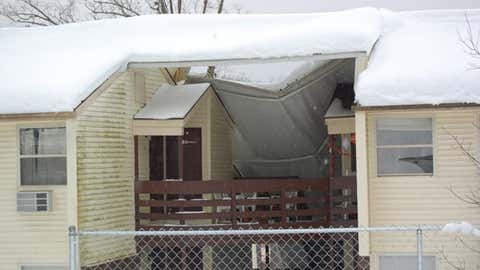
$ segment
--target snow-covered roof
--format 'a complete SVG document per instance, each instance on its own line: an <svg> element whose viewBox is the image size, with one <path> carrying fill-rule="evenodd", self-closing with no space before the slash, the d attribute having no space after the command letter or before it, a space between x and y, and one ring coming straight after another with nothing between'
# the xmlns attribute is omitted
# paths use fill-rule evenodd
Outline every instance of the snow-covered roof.
<svg viewBox="0 0 480 270"><path fill-rule="evenodd" d="M0 106L0 114L71 111L114 72L125 67L129 62L204 61L231 59L269 58L363 52L370 52L381 30L381 16L376 8L364 8L339 12L303 14L259 15L153 15L130 18L105 20L47 27L29 28L0 28L0 100L9 100Z"/></svg>
<svg viewBox="0 0 480 270"><path fill-rule="evenodd" d="M460 36L466 37L466 13L471 23L475 40L480 28L480 10L471 10L467 12L463 10L451 11L423 11L399 13L383 12L384 24L384 30L372 53L367 69L360 75L356 88L356 100L362 106L376 106L399 105L456 103L480 103L480 69L475 70L471 68L472 64L480 65L480 58L476 58L468 53L466 47L462 44Z"/></svg>
<svg viewBox="0 0 480 270"><path fill-rule="evenodd" d="M135 119L151 119L158 120L179 119L183 119L191 110L211 85L207 83L201 83L199 84L190 84L174 86L163 86L158 89L148 104L134 116Z"/></svg>

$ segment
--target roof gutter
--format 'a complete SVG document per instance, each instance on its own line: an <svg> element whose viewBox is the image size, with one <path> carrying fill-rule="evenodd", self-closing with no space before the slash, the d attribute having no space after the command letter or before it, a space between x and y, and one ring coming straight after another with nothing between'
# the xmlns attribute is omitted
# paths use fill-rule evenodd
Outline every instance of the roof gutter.
<svg viewBox="0 0 480 270"><path fill-rule="evenodd" d="M58 120L63 120L75 117L75 112L48 112L46 113L20 113L4 114L0 114L0 120L4 121L9 120L18 120L35 118L41 120L39 119Z"/></svg>

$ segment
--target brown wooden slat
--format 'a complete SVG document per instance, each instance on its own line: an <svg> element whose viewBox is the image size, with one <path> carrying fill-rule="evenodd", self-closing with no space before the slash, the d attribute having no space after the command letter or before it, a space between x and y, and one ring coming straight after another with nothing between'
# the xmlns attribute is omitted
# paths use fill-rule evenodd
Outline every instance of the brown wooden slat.
<svg viewBox="0 0 480 270"><path fill-rule="evenodd" d="M157 213L137 213L137 219L161 220L166 219L187 220L210 219L231 218L231 212L213 212L209 213L201 212L196 213L192 212L186 213L171 213L167 214ZM242 218L267 218L294 216L298 217L303 216L325 216L328 212L324 209L306 209L302 210L296 210L284 211L280 210L264 211L253 211L237 212L235 217Z"/></svg>
<svg viewBox="0 0 480 270"><path fill-rule="evenodd" d="M138 200L137 203L138 206L144 206L149 207L147 206L158 207L201 207L222 206L230 206L230 200L171 200L167 201L155 200Z"/></svg>
<svg viewBox="0 0 480 270"><path fill-rule="evenodd" d="M238 180L224 181L220 180L198 181L140 181L135 184L136 193L167 194L190 195L194 190L194 194L211 193L229 193L232 189L237 193L264 192L280 192L283 186L286 192L293 191L314 190L321 191L328 191L328 179L323 178L321 179L312 179L304 180L294 179L290 180L284 179L254 180Z"/></svg>
<svg viewBox="0 0 480 270"><path fill-rule="evenodd" d="M136 202L136 206L149 207L147 206L156 207L201 207L224 206L231 206L231 200L171 200L167 201L155 200L142 200L138 199ZM273 199L242 199L236 200L237 205L276 205L281 203L281 201L278 197ZM323 199L320 197L296 197L292 198L286 198L284 202L288 204L311 203L320 203Z"/></svg>

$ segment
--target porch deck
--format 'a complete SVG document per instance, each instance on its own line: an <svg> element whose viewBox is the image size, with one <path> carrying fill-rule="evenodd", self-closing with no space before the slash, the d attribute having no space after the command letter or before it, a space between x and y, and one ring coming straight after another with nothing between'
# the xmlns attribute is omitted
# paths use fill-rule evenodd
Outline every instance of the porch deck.
<svg viewBox="0 0 480 270"><path fill-rule="evenodd" d="M136 203L136 220L137 228L146 230L184 227L193 228L280 228L321 227L333 226L338 227L357 226L356 189L356 177L336 177L334 178L300 179L251 179L229 180L189 181L139 181L135 183Z"/></svg>

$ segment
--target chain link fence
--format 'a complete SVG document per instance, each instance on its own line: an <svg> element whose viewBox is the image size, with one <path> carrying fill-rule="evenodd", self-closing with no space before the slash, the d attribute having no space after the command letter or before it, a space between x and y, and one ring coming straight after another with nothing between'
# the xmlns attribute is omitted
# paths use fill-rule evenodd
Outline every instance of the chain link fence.
<svg viewBox="0 0 480 270"><path fill-rule="evenodd" d="M382 269L417 269L421 270L440 269L437 265L442 260L446 262L443 251L454 246L452 237L441 233L441 226L422 226L417 227L348 228L298 229L214 230L171 230L149 231L101 231L77 232L72 227L70 233L71 261L70 270L158 270L162 269L183 270L195 270L286 269L323 269L327 270ZM455 253L451 253L454 260L458 249L453 249ZM362 254L362 249L368 249L370 253ZM400 255L409 255L399 259L393 255ZM376 252L385 256L371 256ZM445 245L440 243L450 243Z"/></svg>

